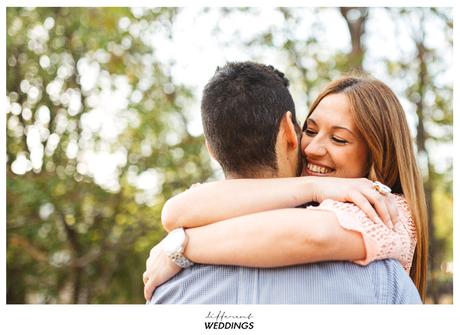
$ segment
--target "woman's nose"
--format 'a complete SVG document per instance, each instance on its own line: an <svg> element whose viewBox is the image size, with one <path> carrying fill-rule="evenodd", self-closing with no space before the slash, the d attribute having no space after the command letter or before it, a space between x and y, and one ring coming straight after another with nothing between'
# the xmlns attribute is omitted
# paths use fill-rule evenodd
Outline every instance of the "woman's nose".
<svg viewBox="0 0 460 335"><path fill-rule="evenodd" d="M322 141L318 138L316 137L305 147L304 152L307 157L310 156L321 157L325 155L327 151L326 147Z"/></svg>

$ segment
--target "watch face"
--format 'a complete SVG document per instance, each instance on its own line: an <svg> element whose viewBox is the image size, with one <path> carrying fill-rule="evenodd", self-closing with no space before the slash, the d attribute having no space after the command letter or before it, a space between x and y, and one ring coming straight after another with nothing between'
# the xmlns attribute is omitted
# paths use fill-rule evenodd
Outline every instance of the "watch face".
<svg viewBox="0 0 460 335"><path fill-rule="evenodd" d="M181 249L184 242L185 236L185 232L181 229L176 229L172 231L168 234L168 235L164 241L164 245L163 246L165 253L169 255L173 253L177 252Z"/></svg>

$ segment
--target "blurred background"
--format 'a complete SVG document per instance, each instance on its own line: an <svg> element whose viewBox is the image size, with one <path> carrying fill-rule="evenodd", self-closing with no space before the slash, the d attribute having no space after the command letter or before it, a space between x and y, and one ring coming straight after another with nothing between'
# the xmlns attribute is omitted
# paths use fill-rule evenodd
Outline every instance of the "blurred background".
<svg viewBox="0 0 460 335"><path fill-rule="evenodd" d="M201 90L217 66L229 61L251 60L274 65L289 77L300 123L304 120L310 103L328 81L352 70L363 70L384 81L396 92L406 110L425 180L430 229L430 249L428 294L430 303L452 303L452 205L452 149L453 22L452 8L187 8L7 8L7 110L7 303L144 303L142 277L149 249L165 235L160 220L161 208L166 199L196 183L222 178L219 167L208 158L203 139L199 106Z"/></svg>

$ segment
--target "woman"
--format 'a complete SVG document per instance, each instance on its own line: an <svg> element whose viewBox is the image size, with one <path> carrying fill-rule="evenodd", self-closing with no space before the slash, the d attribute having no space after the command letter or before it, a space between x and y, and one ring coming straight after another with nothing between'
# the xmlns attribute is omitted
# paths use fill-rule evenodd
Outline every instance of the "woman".
<svg viewBox="0 0 460 335"><path fill-rule="evenodd" d="M303 209L294 208L281 210L278 204L271 203L267 194L267 184L279 185L277 180L252 180L224 181L186 191L187 195L168 202L162 213L162 220L168 230L181 226L185 228L200 227L188 230L189 243L183 255L198 263L244 265L249 266L270 267L330 260L349 260L362 264L366 264L376 259L395 258L400 261L413 280L423 300L425 296L427 252L427 229L425 199L422 182L416 162L405 114L394 93L379 80L354 77L345 77L329 84L312 105L303 128L301 146L306 158L303 174L308 177L298 178L300 184L305 178L312 178L318 187L327 187L328 179L317 177L367 178L388 185L396 195L387 194L398 202L398 220L394 226L389 227L379 220L372 221L354 204L311 198L306 200L320 202L319 207ZM152 249L149 261L155 271L154 278L144 276L144 283L149 280L145 293L147 300L156 287L176 274L181 269L161 253L161 245ZM248 187L261 192L249 202L233 195L243 193ZM282 192L296 200L295 188L277 188L276 192ZM188 216L181 210L193 202L194 212L202 215ZM219 207L208 207L208 199L220 199ZM333 247L336 240L348 247L338 249ZM308 228L299 238L299 227ZM305 219L317 223L307 225ZM377 185L380 192L387 192ZM216 216L222 221L215 223ZM293 202L290 207L300 205ZM277 248L270 248L274 243Z"/></svg>

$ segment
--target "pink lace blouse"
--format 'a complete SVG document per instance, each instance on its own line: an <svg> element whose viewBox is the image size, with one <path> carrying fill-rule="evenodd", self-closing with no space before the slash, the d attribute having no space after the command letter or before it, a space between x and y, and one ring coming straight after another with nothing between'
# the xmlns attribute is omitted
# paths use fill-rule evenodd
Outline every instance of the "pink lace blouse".
<svg viewBox="0 0 460 335"><path fill-rule="evenodd" d="M376 223L370 220L362 210L352 203L345 203L327 199L321 203L318 207L309 207L309 209L329 210L335 213L341 226L346 229L356 231L362 234L366 250L366 258L354 262L361 265L366 265L375 260L389 258L393 258L399 260L406 272L409 273L416 244L416 229L407 203L402 196L391 194L397 202L399 216L398 221L392 229L382 222Z"/></svg>

